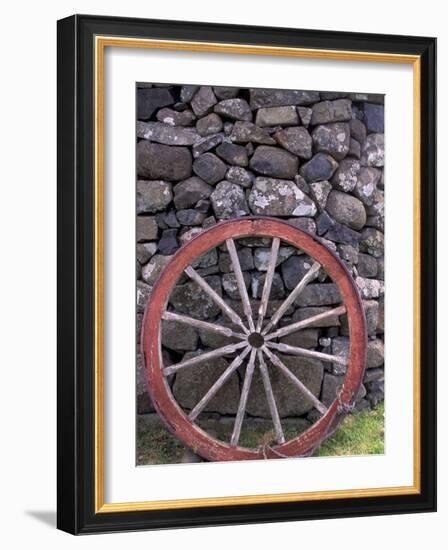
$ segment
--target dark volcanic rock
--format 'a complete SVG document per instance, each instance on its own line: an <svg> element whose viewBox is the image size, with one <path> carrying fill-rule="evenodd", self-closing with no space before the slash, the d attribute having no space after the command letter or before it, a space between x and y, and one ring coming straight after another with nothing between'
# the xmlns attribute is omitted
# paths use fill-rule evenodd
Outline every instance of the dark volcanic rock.
<svg viewBox="0 0 448 550"><path fill-rule="evenodd" d="M216 133L218 134L213 134L209 136L204 137L195 144L192 148L193 158L197 158L204 153L209 151L213 149L223 141L226 136L222 133Z"/></svg>
<svg viewBox="0 0 448 550"><path fill-rule="evenodd" d="M149 241L157 239L158 229L155 217L151 216L137 216L136 228L136 232L137 242L142 242Z"/></svg>
<svg viewBox="0 0 448 550"><path fill-rule="evenodd" d="M281 265L281 272L285 285L288 290L293 290L299 282L309 270L312 266L314 262L306 256L297 256L295 255L290 257L284 262Z"/></svg>
<svg viewBox="0 0 448 550"><path fill-rule="evenodd" d="M332 283L327 284L311 284L306 287L305 288L296 300L296 304L300 306L315 306L336 305L341 303L342 299L339 291L336 285Z"/></svg>
<svg viewBox="0 0 448 550"><path fill-rule="evenodd" d="M242 167L237 166L233 166L228 169L226 176L226 180L239 185L242 187L247 188L251 186L254 178L252 173Z"/></svg>
<svg viewBox="0 0 448 550"><path fill-rule="evenodd" d="M174 188L174 203L177 209L182 209L192 207L200 200L209 198L213 190L214 189L199 177L191 177L177 184Z"/></svg>
<svg viewBox="0 0 448 550"><path fill-rule="evenodd" d="M233 87L215 86L213 89L216 97L221 100L231 99L237 97L237 96L239 92L239 88Z"/></svg>
<svg viewBox="0 0 448 550"><path fill-rule="evenodd" d="M363 109L364 111L364 120L367 127L367 131L370 133L384 133L384 106L382 105L370 103L364 103Z"/></svg>
<svg viewBox="0 0 448 550"><path fill-rule="evenodd" d="M339 166L334 175L331 182L335 188L341 191L348 192L352 191L356 186L358 182L358 176L360 172L361 166L359 161L354 159L346 158L340 161Z"/></svg>
<svg viewBox="0 0 448 550"><path fill-rule="evenodd" d="M217 102L216 98L211 87L209 86L202 86L195 94L191 102L191 106L194 112L197 117L202 117L211 112L214 106Z"/></svg>
<svg viewBox="0 0 448 550"><path fill-rule="evenodd" d="M160 253L164 255L172 255L179 247L177 239L177 229L165 229L162 233L162 235L158 243L158 248Z"/></svg>
<svg viewBox="0 0 448 550"><path fill-rule="evenodd" d="M193 317L197 319L209 319L219 315L220 309L210 297L210 296L197 286L196 282L190 281L184 284L176 286L173 290L169 299L170 304L179 312ZM221 280L219 276L211 276L205 278L207 282L217 293L221 295Z"/></svg>
<svg viewBox="0 0 448 550"><path fill-rule="evenodd" d="M137 145L137 172L140 177L152 180L160 180L177 181L185 179L191 175L192 161L191 154L188 148L184 147L176 147L152 143L145 141L140 141Z"/></svg>
<svg viewBox="0 0 448 550"><path fill-rule="evenodd" d="M263 145L258 147L250 160L250 167L256 172L263 175L279 178L292 179L298 171L298 161L297 157L286 151L273 147Z"/></svg>
<svg viewBox="0 0 448 550"><path fill-rule="evenodd" d="M216 148L216 154L225 161L229 164L244 167L248 166L248 157L246 149L243 146L234 144L232 143L224 142Z"/></svg>
<svg viewBox="0 0 448 550"><path fill-rule="evenodd" d="M302 175L308 183L329 180L336 170L339 164L329 155L318 153L312 157L309 161L300 168L300 175Z"/></svg>
<svg viewBox="0 0 448 550"><path fill-rule="evenodd" d="M161 335L161 340L163 346L175 351L191 351L196 349L198 341L198 335L195 329L188 325L174 321L170 321L162 320Z"/></svg>
<svg viewBox="0 0 448 550"><path fill-rule="evenodd" d="M177 212L177 218L181 225L192 226L201 225L207 215L201 212L194 209L184 209Z"/></svg>
<svg viewBox="0 0 448 550"><path fill-rule="evenodd" d="M209 184L215 184L223 179L227 170L225 163L215 155L212 153L206 153L196 158L193 164L193 172Z"/></svg>
<svg viewBox="0 0 448 550"><path fill-rule="evenodd" d="M149 119L156 109L174 104L175 100L169 88L138 88L137 93L137 119Z"/></svg>
<svg viewBox="0 0 448 550"><path fill-rule="evenodd" d="M369 166L380 167L384 166L384 134L373 133L368 135L362 147L361 165L365 166Z"/></svg>
<svg viewBox="0 0 448 550"><path fill-rule="evenodd" d="M196 124L196 129L199 135L204 137L216 133L221 132L223 126L221 118L215 113L210 113L210 114L198 120Z"/></svg>
<svg viewBox="0 0 448 550"><path fill-rule="evenodd" d="M189 126L193 123L196 118L192 111L188 110L184 110L180 112L169 108L163 108L158 111L156 117L159 122L169 125L174 126Z"/></svg>

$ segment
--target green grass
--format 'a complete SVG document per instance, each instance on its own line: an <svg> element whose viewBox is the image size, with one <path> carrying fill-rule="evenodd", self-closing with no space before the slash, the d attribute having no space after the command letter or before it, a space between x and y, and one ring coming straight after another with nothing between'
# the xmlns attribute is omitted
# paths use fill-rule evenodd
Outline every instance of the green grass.
<svg viewBox="0 0 448 550"><path fill-rule="evenodd" d="M313 456L338 456L380 454L384 454L384 403L380 403L376 410L356 412L346 417L333 435L323 443ZM138 427L137 464L172 464L180 462L184 451L184 446L160 425L153 422L148 423L139 418ZM257 447L261 444L273 444L273 433L271 425L267 422L260 422L242 430L240 441L240 446ZM233 427L232 423L221 424L217 422L212 426L216 438L221 440L228 441ZM290 439L300 433L300 429L284 426L285 439Z"/></svg>

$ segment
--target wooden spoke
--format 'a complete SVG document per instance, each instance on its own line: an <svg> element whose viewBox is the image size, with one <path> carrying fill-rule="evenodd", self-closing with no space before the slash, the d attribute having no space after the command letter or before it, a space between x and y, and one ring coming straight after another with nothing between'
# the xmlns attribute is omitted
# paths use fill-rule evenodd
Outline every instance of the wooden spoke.
<svg viewBox="0 0 448 550"><path fill-rule="evenodd" d="M190 420L194 421L213 397L215 396L218 391L225 383L233 373L242 363L245 358L248 354L251 348L247 346L240 355L236 357L201 399L192 410L189 415Z"/></svg>
<svg viewBox="0 0 448 550"><path fill-rule="evenodd" d="M262 351L259 350L258 353L259 367L261 374L266 395L266 396L275 430L277 442L281 444L285 442L285 440L275 399L273 392L267 367L265 363Z"/></svg>
<svg viewBox="0 0 448 550"><path fill-rule="evenodd" d="M325 362L336 363L344 366L348 366L348 361L346 357L327 354L285 344L279 343L267 342L266 345L271 348L284 353L299 356L315 358Z"/></svg>
<svg viewBox="0 0 448 550"><path fill-rule="evenodd" d="M242 424L244 418L246 406L254 370L255 364L255 359L257 351L256 349L252 349L247 366L242 390L236 418L230 444L234 447L238 445Z"/></svg>
<svg viewBox="0 0 448 550"><path fill-rule="evenodd" d="M238 342L238 343L221 347L201 355L195 356L191 358L176 364L168 366L163 369L164 374L167 376L181 369L199 364L213 358L219 357L230 354L234 352L243 347L247 346L247 341Z"/></svg>
<svg viewBox="0 0 448 550"><path fill-rule="evenodd" d="M309 398L313 405L321 414L325 414L327 410L326 406L320 401L314 395L288 368L284 363L265 346L261 349L267 356L274 365L278 367L285 376Z"/></svg>
<svg viewBox="0 0 448 550"><path fill-rule="evenodd" d="M200 286L201 289L209 295L212 299L232 321L234 323L241 327L245 334L249 334L249 330L245 326L242 320L236 312L229 306L225 302L219 294L215 292L205 280L190 266L185 269L185 273Z"/></svg>
<svg viewBox="0 0 448 550"><path fill-rule="evenodd" d="M228 327L223 326L214 324L175 313L167 311L165 311L161 317L165 320L174 321L182 323L199 329L208 331L223 335L229 337L234 337L243 339L247 338L245 334L235 332Z"/></svg>
<svg viewBox="0 0 448 550"><path fill-rule="evenodd" d="M278 322L290 306L300 294L311 280L315 278L321 266L318 262L315 262L309 270L299 282L295 288L280 306L273 316L268 324L265 328L262 333L264 335L272 329Z"/></svg>
<svg viewBox="0 0 448 550"><path fill-rule="evenodd" d="M315 323L334 316L339 316L345 314L346 310L345 306L339 306L339 307L332 309L311 317L286 326L281 328L276 331L265 336L265 340L270 340L275 338L279 338L307 327Z"/></svg>
<svg viewBox="0 0 448 550"><path fill-rule="evenodd" d="M280 242L280 238L274 238L272 244L271 249L271 253L263 289L262 294L261 301L258 313L257 328L258 333L261 330L265 314L267 309L270 293L276 265L278 253Z"/></svg>
<svg viewBox="0 0 448 550"><path fill-rule="evenodd" d="M244 279L238 255L235 244L233 239L227 239L226 244L230 255L233 268L244 310L249 326L251 332L255 332L255 328L252 316L252 311L247 290Z"/></svg>

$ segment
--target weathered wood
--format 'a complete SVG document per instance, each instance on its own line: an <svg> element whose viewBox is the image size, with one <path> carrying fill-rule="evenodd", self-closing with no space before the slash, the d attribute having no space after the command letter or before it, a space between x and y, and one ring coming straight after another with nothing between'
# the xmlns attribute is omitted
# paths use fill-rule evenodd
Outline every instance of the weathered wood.
<svg viewBox="0 0 448 550"><path fill-rule="evenodd" d="M259 367L261 374L266 395L267 400L271 415L276 435L277 442L281 444L285 442L285 440L275 399L273 392L267 367L264 360L263 354L260 349L258 352Z"/></svg>
<svg viewBox="0 0 448 550"><path fill-rule="evenodd" d="M280 243L280 239L276 237L272 240L271 253L265 280L260 304L258 314L257 326L256 330L259 331L261 330L264 318L268 305L270 293L274 276L278 253Z"/></svg>
<svg viewBox="0 0 448 550"><path fill-rule="evenodd" d="M306 395L313 404L316 409L324 415L327 409L323 403L318 399L314 395L288 368L281 360L266 347L263 347L262 350L267 356L274 365L278 367L283 374Z"/></svg>
<svg viewBox="0 0 448 550"><path fill-rule="evenodd" d="M237 356L201 399L195 406L188 415L190 420L194 421L208 403L216 394L234 372L241 364L251 349L248 345L239 356Z"/></svg>
<svg viewBox="0 0 448 550"><path fill-rule="evenodd" d="M185 273L201 287L212 299L233 322L242 328L245 334L249 334L250 331L247 329L239 315L229 306L225 302L219 294L215 292L201 276L190 266L185 269Z"/></svg>
<svg viewBox="0 0 448 550"><path fill-rule="evenodd" d="M163 320L174 321L179 322L199 329L217 333L229 337L234 337L242 339L246 339L246 335L242 333L238 333L227 327L210 323L205 321L200 320L190 317L178 314L173 312L165 311L162 316Z"/></svg>
<svg viewBox="0 0 448 550"><path fill-rule="evenodd" d="M236 280L243 306L243 309L247 319L251 333L255 331L255 328L252 316L252 311L247 290L246 287L239 259L235 245L233 239L227 239L226 242L227 247L231 260Z"/></svg>
<svg viewBox="0 0 448 550"><path fill-rule="evenodd" d="M298 347L291 346L286 344L280 343L267 342L266 345L270 348L274 349L283 353L306 357L315 358L325 362L336 363L344 366L348 366L348 359L342 356L332 355L302 348Z"/></svg>
<svg viewBox="0 0 448 550"><path fill-rule="evenodd" d="M252 349L250 357L247 366L242 390L236 418L233 431L231 438L230 445L234 447L238 445L242 424L244 418L246 407L248 397L253 375L255 365L256 349Z"/></svg>
<svg viewBox="0 0 448 550"><path fill-rule="evenodd" d="M345 306L339 306L339 307L329 310L311 317L286 326L281 328L276 331L265 336L266 341L282 337L291 333L296 332L313 324L329 317L342 315L346 313L346 309Z"/></svg>
<svg viewBox="0 0 448 550"><path fill-rule="evenodd" d="M199 364L208 360L230 354L247 345L246 341L242 342L239 342L235 344L224 346L203 354L191 358L176 364L168 366L163 369L164 374L167 376L174 373L181 369Z"/></svg>
<svg viewBox="0 0 448 550"><path fill-rule="evenodd" d="M281 305L271 318L270 322L268 324L265 328L262 333L264 335L272 329L278 322L290 306L300 294L311 280L315 278L321 266L318 262L315 262L309 270L299 282L294 289Z"/></svg>

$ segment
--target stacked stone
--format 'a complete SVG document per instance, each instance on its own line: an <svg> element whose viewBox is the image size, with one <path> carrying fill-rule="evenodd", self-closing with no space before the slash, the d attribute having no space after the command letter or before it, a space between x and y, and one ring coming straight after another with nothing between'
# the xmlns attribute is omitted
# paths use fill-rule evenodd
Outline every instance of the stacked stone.
<svg viewBox="0 0 448 550"><path fill-rule="evenodd" d="M199 86L143 85L137 92L137 341L139 337L144 307L159 273L179 247L204 229L222 220L250 215L278 217L317 236L343 260L356 282L364 302L368 325L368 347L367 370L357 400L356 409L374 408L384 395L384 115L383 96L369 94ZM282 339L284 343L339 355L349 355L348 325L346 315L329 319ZM224 344L220 336L164 321L162 333L164 363L171 364ZM331 403L344 378L344 366L284 355L283 360L322 402ZM191 409L229 363L225 357L177 373L170 382L176 399L186 409ZM194 266L213 288L241 313L242 308L228 253L224 245L197 259ZM270 240L238 239L238 253L255 313L258 307L269 257ZM340 293L324 273L320 273L285 315L283 325L317 314L341 303ZM271 315L310 267L311 259L289 246L281 246L267 316ZM226 324L220 310L194 283L183 277L173 289L169 308L196 318ZM281 417L300 418L306 423L315 420L316 414L307 400L292 390L286 379L273 368L270 372ZM209 404L206 411L218 415L235 415L244 371L236 373ZM269 413L261 380L255 374L247 409L249 415L268 419ZM138 361L138 411L142 413L152 410L146 391L140 355Z"/></svg>

